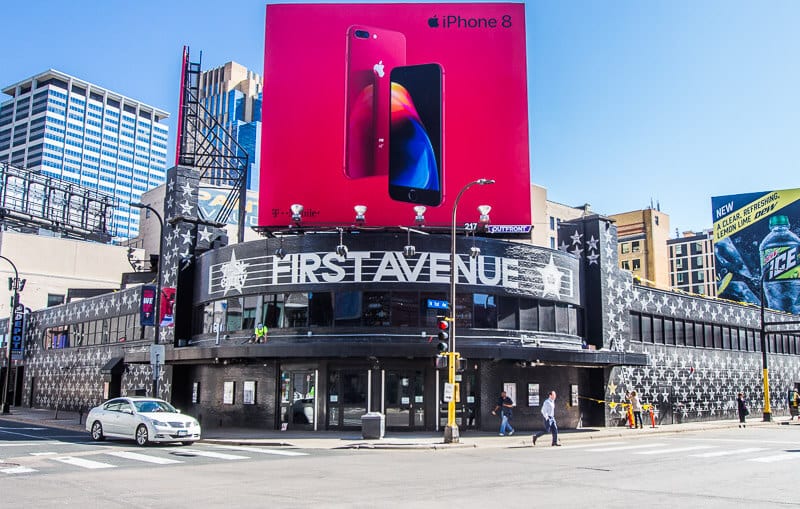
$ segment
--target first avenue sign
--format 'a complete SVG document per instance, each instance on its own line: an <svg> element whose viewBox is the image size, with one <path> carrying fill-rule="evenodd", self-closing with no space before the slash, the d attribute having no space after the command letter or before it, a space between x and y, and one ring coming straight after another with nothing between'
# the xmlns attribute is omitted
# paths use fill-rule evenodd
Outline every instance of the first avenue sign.
<svg viewBox="0 0 800 509"><path fill-rule="evenodd" d="M282 258L271 256L237 259L236 254L232 249L230 261L210 265L209 270L209 294L243 293L246 289L274 286L316 284L379 283L449 283L450 271L450 253L422 252L410 259L395 251L350 251L345 258L331 252L313 253L293 253ZM573 270L557 266L551 253L548 263L535 265L531 274L524 278L520 274L520 259L495 256L480 256L473 258L466 255L459 255L456 260L458 283L462 284L505 288L513 291L523 289L522 293L536 294L557 299L573 297Z"/></svg>

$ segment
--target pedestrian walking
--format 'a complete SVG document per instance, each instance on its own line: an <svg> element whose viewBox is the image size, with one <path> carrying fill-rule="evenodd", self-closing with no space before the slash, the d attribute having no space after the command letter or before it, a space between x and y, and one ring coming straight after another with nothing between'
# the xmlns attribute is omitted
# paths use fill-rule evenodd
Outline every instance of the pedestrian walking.
<svg viewBox="0 0 800 509"><path fill-rule="evenodd" d="M501 414L501 424L499 434L501 436L506 436L506 431L509 436L513 435L515 431L509 422L512 417L514 402L508 397L506 392L502 391L495 407L491 415L497 415L497 411L499 410Z"/></svg>
<svg viewBox="0 0 800 509"><path fill-rule="evenodd" d="M627 394L627 398L630 402L634 418L634 428L643 428L642 421L642 406L640 401L637 395L636 391L632 391Z"/></svg>
<svg viewBox="0 0 800 509"><path fill-rule="evenodd" d="M544 402L542 406L541 412L544 419L544 431L540 431L535 433L532 438L534 447L535 446L538 438L547 433L552 433L552 446L562 446L558 441L558 429L555 417L555 409L556 391L551 391L548 397Z"/></svg>
<svg viewBox="0 0 800 509"><path fill-rule="evenodd" d="M743 393L739 392L736 399L737 403L737 407L740 425L739 423L739 428L746 428L746 423L745 418L749 413Z"/></svg>
<svg viewBox="0 0 800 509"><path fill-rule="evenodd" d="M794 388L789 391L788 399L790 412L790 421L797 417L800 412L800 395L797 388Z"/></svg>

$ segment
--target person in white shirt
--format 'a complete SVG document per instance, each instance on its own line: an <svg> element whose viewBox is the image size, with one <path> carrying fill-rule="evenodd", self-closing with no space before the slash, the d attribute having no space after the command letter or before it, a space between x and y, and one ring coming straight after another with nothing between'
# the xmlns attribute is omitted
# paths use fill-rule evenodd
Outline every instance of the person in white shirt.
<svg viewBox="0 0 800 509"><path fill-rule="evenodd" d="M551 391L548 398L544 402L542 406L541 412L544 419L544 430L535 433L532 438L534 447L538 438L548 432L552 434L552 446L562 446L558 441L558 429L554 413L555 409L556 391Z"/></svg>

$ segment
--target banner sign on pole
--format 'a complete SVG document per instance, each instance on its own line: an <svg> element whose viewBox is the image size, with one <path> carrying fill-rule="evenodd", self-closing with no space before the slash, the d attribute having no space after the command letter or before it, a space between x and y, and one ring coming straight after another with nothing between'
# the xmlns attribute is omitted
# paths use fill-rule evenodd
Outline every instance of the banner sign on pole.
<svg viewBox="0 0 800 509"><path fill-rule="evenodd" d="M22 360L24 351L25 316L25 306L18 302L14 309L11 336L11 360Z"/></svg>
<svg viewBox="0 0 800 509"><path fill-rule="evenodd" d="M155 307L156 287L154 286L146 285L142 287L140 311L140 326L155 326Z"/></svg>
<svg viewBox="0 0 800 509"><path fill-rule="evenodd" d="M170 327L174 326L174 306L176 294L176 289L173 287L162 288L160 303L160 325L163 327Z"/></svg>

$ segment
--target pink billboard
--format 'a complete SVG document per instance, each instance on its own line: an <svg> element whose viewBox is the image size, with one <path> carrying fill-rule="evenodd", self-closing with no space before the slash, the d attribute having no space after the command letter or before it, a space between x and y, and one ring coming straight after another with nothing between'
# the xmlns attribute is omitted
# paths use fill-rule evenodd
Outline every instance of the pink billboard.
<svg viewBox="0 0 800 509"><path fill-rule="evenodd" d="M465 185L482 177L496 182L467 192L459 202L457 223L474 223L478 218L478 205L492 205L491 222L495 225L531 225L524 3L471 3L467 4L281 4L267 5L263 103L263 119L259 209L259 226L282 229L293 223L291 206L302 205L301 223L306 226L340 226L354 223L357 205L366 206L365 226L404 226L415 224L415 207L423 206L426 226L449 227L455 198Z"/></svg>

